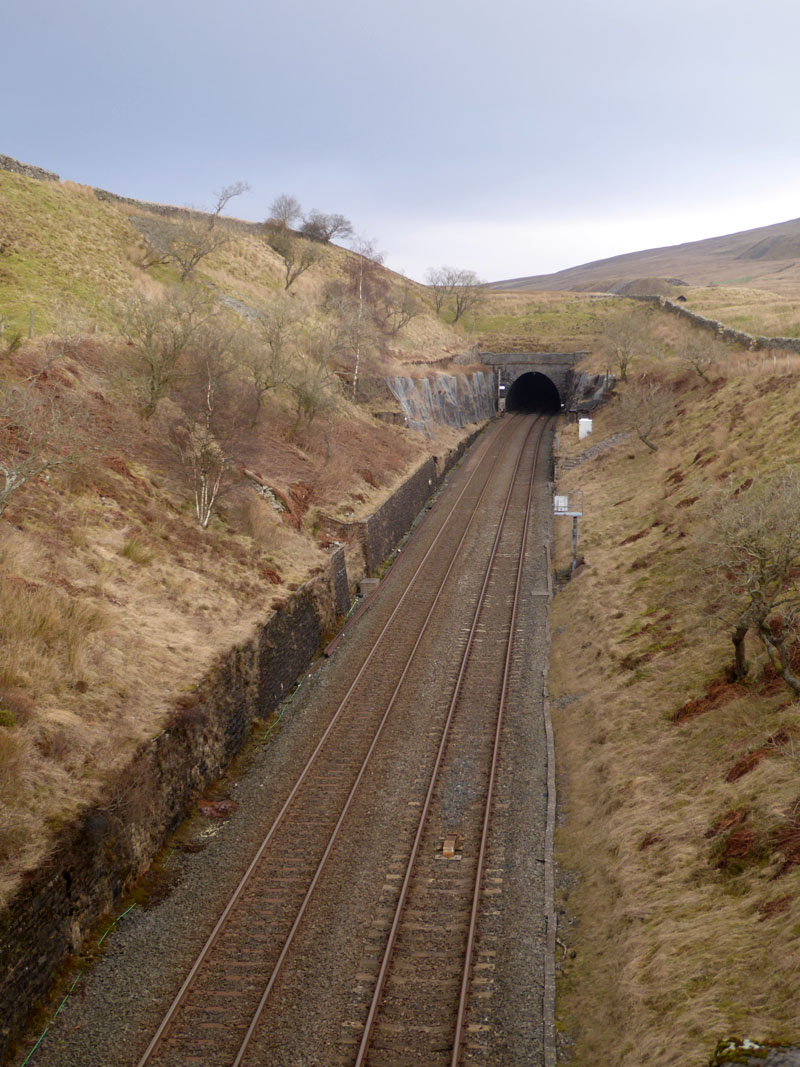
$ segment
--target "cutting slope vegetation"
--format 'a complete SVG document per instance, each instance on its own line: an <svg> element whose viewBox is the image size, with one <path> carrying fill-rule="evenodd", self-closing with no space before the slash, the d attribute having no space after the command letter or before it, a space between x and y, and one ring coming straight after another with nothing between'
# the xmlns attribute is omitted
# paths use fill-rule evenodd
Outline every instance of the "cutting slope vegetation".
<svg viewBox="0 0 800 1067"><path fill-rule="evenodd" d="M213 220L213 248L188 268L175 252L207 238L211 216L149 210L141 205L98 199L93 189L0 171L0 735L0 903L14 890L24 872L41 862L60 826L99 796L142 739L158 731L180 694L195 687L216 657L285 603L286 596L322 567L328 546L323 518L351 519L372 510L423 458L455 441L456 432L442 428L434 440L374 417L392 407L383 376L389 373L423 373L466 346L463 335L442 323L428 305L424 289L384 270L376 261L288 230ZM290 280L287 260L311 260ZM353 556L350 578L360 576Z"/></svg>
<svg viewBox="0 0 800 1067"><path fill-rule="evenodd" d="M586 510L580 522L580 565L555 600L551 691L560 767L563 818L557 847L562 870L558 1016L565 1060L579 1064L610 1062L625 1067L707 1064L718 1041L731 1036L799 1043L796 996L800 926L800 829L798 785L800 730L800 550L796 539L800 454L796 413L800 398L800 363L797 356L746 353L722 345L706 351L703 363L691 359L691 328L654 313L649 338L640 342L614 400L595 416L593 434L579 443L576 426L562 430L559 492L583 490ZM570 520L557 518L557 567L570 573Z"/></svg>

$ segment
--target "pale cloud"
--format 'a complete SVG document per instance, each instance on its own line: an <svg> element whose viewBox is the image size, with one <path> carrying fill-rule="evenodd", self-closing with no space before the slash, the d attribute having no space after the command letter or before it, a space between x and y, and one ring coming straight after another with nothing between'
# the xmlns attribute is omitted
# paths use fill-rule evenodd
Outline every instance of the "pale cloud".
<svg viewBox="0 0 800 1067"><path fill-rule="evenodd" d="M655 207L650 211L594 217L527 218L518 221L465 218L397 227L388 218L382 230L387 265L423 282L427 268L448 265L474 270L487 281L555 272L566 268L635 251L673 245L772 224L799 216L800 202L790 189L764 198L721 200L693 209Z"/></svg>
<svg viewBox="0 0 800 1067"><path fill-rule="evenodd" d="M67 7L52 0L11 4L3 28L10 47L0 68L0 150L70 178L146 199L203 205L221 185L245 179L253 190L235 210L259 220L279 192L295 194L305 207L343 213L388 252L389 263L422 278L427 267L451 263L493 278L542 273L627 251L712 236L797 216L791 188L800 167L800 111L796 106L796 43L800 36L800 4L786 0L675 0L667 7L634 0L565 0L557 5L518 0L407 0L402 4L365 0L310 0L273 6L258 0L230 0L223 11L209 0L77 0Z"/></svg>

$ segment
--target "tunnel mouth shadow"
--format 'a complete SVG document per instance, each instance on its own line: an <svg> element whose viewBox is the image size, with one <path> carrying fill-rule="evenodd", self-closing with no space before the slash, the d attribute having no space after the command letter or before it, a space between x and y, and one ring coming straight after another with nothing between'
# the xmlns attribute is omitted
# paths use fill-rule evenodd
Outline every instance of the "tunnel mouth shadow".
<svg viewBox="0 0 800 1067"><path fill-rule="evenodd" d="M558 389L549 377L539 372L528 372L521 375L516 379L507 393L505 407L505 411L526 414L560 412L562 404Z"/></svg>

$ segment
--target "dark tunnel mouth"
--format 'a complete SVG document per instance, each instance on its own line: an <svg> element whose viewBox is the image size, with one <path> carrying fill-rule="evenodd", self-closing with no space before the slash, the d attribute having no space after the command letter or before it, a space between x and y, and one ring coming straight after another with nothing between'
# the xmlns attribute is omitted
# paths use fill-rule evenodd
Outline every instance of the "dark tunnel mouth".
<svg viewBox="0 0 800 1067"><path fill-rule="evenodd" d="M558 412L561 408L561 398L557 388L550 378L539 372L526 372L518 377L511 386L506 396L505 410L509 412L527 413Z"/></svg>

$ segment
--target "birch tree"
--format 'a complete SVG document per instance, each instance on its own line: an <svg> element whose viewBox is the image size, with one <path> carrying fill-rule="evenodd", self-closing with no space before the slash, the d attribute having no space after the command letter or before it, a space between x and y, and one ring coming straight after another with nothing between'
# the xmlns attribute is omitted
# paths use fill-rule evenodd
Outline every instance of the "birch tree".
<svg viewBox="0 0 800 1067"><path fill-rule="evenodd" d="M233 329L216 328L205 331L193 355L191 370L176 400L181 413L165 423L164 432L179 474L192 494L196 516L201 528L207 528L222 497L240 484L244 465L254 444L251 427L254 417L252 395L244 389L236 369L233 354L237 338Z"/></svg>

